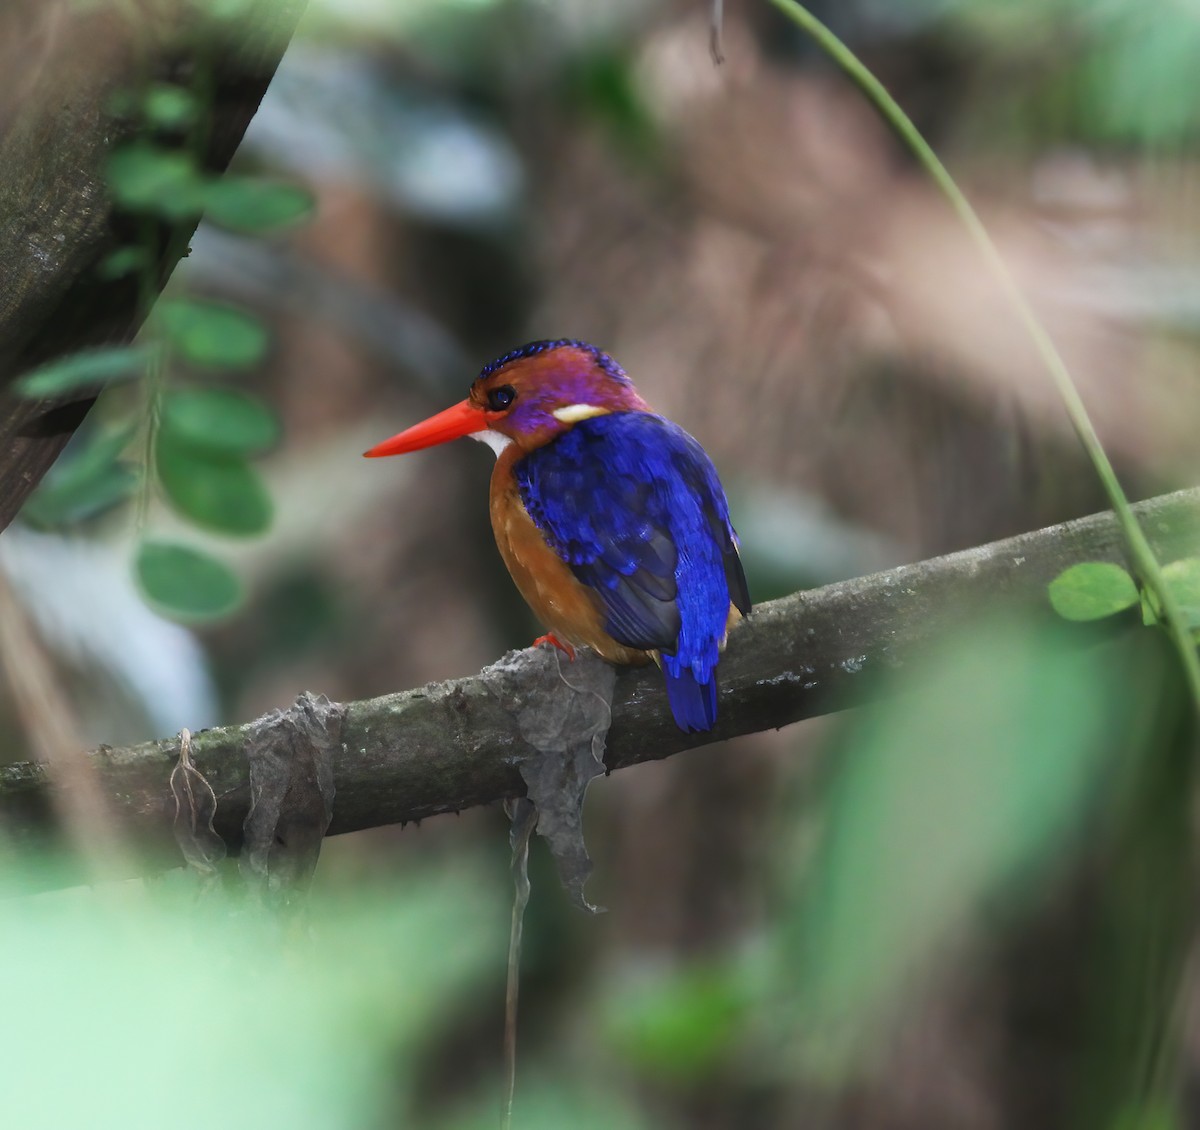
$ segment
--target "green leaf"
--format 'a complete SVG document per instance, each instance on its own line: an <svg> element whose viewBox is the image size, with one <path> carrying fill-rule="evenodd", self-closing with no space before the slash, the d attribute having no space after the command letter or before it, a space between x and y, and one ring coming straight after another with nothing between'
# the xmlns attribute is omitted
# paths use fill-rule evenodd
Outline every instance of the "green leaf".
<svg viewBox="0 0 1200 1130"><path fill-rule="evenodd" d="M119 248L103 259L97 268L97 273L102 279L113 280L136 273L144 268L149 262L149 254L144 246L130 245Z"/></svg>
<svg viewBox="0 0 1200 1130"><path fill-rule="evenodd" d="M199 215L204 208L204 196L209 180L196 166L190 154L179 150L163 148L140 140L123 146L111 156L108 167L108 180L116 201L126 209L148 212L176 220Z"/></svg>
<svg viewBox="0 0 1200 1130"><path fill-rule="evenodd" d="M20 395L31 398L47 398L60 396L69 392L142 376L157 354L156 346L144 345L107 347L79 352L40 367L24 375L16 382L15 387Z"/></svg>
<svg viewBox="0 0 1200 1130"><path fill-rule="evenodd" d="M206 219L233 231L253 233L266 232L293 225L309 218L315 210L315 199L309 191L297 185L234 175L227 175L209 186L206 196Z"/></svg>
<svg viewBox="0 0 1200 1130"><path fill-rule="evenodd" d="M1178 560L1165 565L1162 570L1164 580L1178 603L1189 627L1193 629L1200 627L1200 558L1192 557Z"/></svg>
<svg viewBox="0 0 1200 1130"><path fill-rule="evenodd" d="M1152 1098L1147 1101L1118 1111L1111 1124L1111 1130L1185 1130L1186 1125L1175 1108L1168 1101Z"/></svg>
<svg viewBox="0 0 1200 1130"><path fill-rule="evenodd" d="M626 54L602 50L585 53L576 63L571 78L571 86L584 111L607 126L621 145L634 157L646 158L654 155L657 135L655 120L637 79L634 60Z"/></svg>
<svg viewBox="0 0 1200 1130"><path fill-rule="evenodd" d="M269 343L269 336L265 327L258 319L242 310L222 304L190 299L161 301L154 311L157 323L168 340L187 360L199 366L241 369L253 367L265 357Z"/></svg>
<svg viewBox="0 0 1200 1130"><path fill-rule="evenodd" d="M643 977L606 995L606 1008L610 1015L606 1026L609 1045L638 1068L676 1079L694 1079L708 1072L737 1048L751 1004L745 978L735 966L697 965L688 969L654 978Z"/></svg>
<svg viewBox="0 0 1200 1130"><path fill-rule="evenodd" d="M1180 145L1194 137L1197 126L1197 109L1191 100L1177 97L1181 85L1189 80L1200 43L1200 33L1192 12L1166 9L1156 19L1146 19L1136 5L1124 5L1126 12L1114 11L1106 39L1085 63L1084 78L1089 80L1088 101L1102 137L1111 140Z"/></svg>
<svg viewBox="0 0 1200 1130"><path fill-rule="evenodd" d="M269 449L278 441L279 425L276 415L262 401L248 394L233 389L213 388L183 390L169 394L164 408L163 427L175 438L193 446L232 455L250 455Z"/></svg>
<svg viewBox="0 0 1200 1130"><path fill-rule="evenodd" d="M140 475L136 467L126 463L114 463L85 478L73 476L62 481L46 482L31 495L21 510L22 516L35 527L46 529L68 526L96 516L125 500L136 490L140 482Z"/></svg>
<svg viewBox="0 0 1200 1130"><path fill-rule="evenodd" d="M263 532L270 524L273 510L271 500L257 472L243 460L218 454L174 441L169 433L160 433L156 461L160 482L172 506L181 514L207 529L236 536L250 536Z"/></svg>
<svg viewBox="0 0 1200 1130"><path fill-rule="evenodd" d="M222 616L233 610L242 600L242 589L239 581L229 568L211 556L188 546L158 541L146 541L139 548L135 564L136 575L143 592L151 604L172 617L189 621L200 621Z"/></svg>
<svg viewBox="0 0 1200 1130"><path fill-rule="evenodd" d="M1139 597L1137 588L1132 578L1126 570L1115 564L1104 562L1085 562L1069 567L1053 580L1048 587L1049 599L1056 612L1066 619L1074 621L1088 621L1103 618L1124 611L1138 603Z"/></svg>
<svg viewBox="0 0 1200 1130"><path fill-rule="evenodd" d="M196 119L198 107L196 98L190 91L177 85L164 83L152 86L146 94L143 103L143 110L147 119L155 125L167 129L177 129L188 126Z"/></svg>
<svg viewBox="0 0 1200 1130"><path fill-rule="evenodd" d="M139 470L117 460L128 444L133 432L132 425L91 436L86 443L56 463L27 501L21 512L23 517L33 525L43 528L61 527L92 517L128 497L140 482Z"/></svg>

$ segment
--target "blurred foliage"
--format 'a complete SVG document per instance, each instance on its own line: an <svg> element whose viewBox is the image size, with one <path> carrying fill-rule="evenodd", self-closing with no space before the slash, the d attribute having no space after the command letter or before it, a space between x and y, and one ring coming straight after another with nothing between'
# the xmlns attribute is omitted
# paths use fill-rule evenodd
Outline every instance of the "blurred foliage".
<svg viewBox="0 0 1200 1130"><path fill-rule="evenodd" d="M1189 146L1200 140L1200 108L1183 96L1200 46L1200 13L1192 0L1148 6L1135 0L1009 0L1001 5L984 0L909 0L904 4L889 4L886 17L878 0L869 0L863 7L911 29L949 34L960 48L983 62L972 107L1014 141L1031 138L1041 143L1058 140L1121 145Z"/></svg>
<svg viewBox="0 0 1200 1130"><path fill-rule="evenodd" d="M604 987L607 1045L642 1078L695 1086L743 1071L758 1081L801 1078L825 1093L870 1076L894 1034L908 1023L913 998L935 979L940 960L1013 923L1064 881L1062 862L1089 839L1114 853L1108 948L1095 968L1097 1057L1078 1078L1090 1126L1119 1126L1171 1105L1147 1085L1180 964L1181 895L1187 889L1186 824L1173 821L1170 798L1182 788L1192 747L1170 731L1186 698L1164 652L1129 639L1081 651L1069 646L1062 627L983 620L971 633L946 642L924 664L893 678L893 692L878 706L858 710L828 752L827 781L806 807L782 807L777 835L778 904L755 943L730 953L650 970L626 969ZM1086 1073L1103 1071L1104 1087Z"/></svg>
<svg viewBox="0 0 1200 1130"><path fill-rule="evenodd" d="M75 1125L141 1127L258 1127L279 1124L311 1129L413 1125L422 1050L444 1033L448 1020L469 995L494 981L494 955L503 945L503 908L475 874L458 871L312 898L300 920L285 923L257 910L230 877L226 891L201 891L193 877L176 872L144 889L109 887L6 900L0 910L0 959L23 972L6 987L6 1022L0 1044L0 1084L11 1124L31 1128Z"/></svg>
<svg viewBox="0 0 1200 1130"><path fill-rule="evenodd" d="M139 546L135 566L137 578L144 594L153 606L184 620L201 621L225 614L237 606L243 595L240 583L233 573L213 557L196 551L188 546L145 540Z"/></svg>
<svg viewBox="0 0 1200 1130"><path fill-rule="evenodd" d="M234 369L250 368L261 362L267 351L269 336L266 329L259 320L240 310L226 305L192 300L163 300L155 309L156 326L168 345L178 351L182 359L200 367Z"/></svg>
<svg viewBox="0 0 1200 1130"><path fill-rule="evenodd" d="M1200 558L1185 558L1166 564L1162 570L1169 589L1177 601L1190 628L1195 632L1200 632ZM1161 622L1161 610L1156 605L1156 599L1152 593L1146 593L1144 610L1146 623Z"/></svg>
<svg viewBox="0 0 1200 1130"><path fill-rule="evenodd" d="M22 512L24 519L37 528L46 530L71 526L89 519L128 498L138 488L141 478L135 465L121 459L132 435L131 426L91 433L68 458L59 461L26 504Z"/></svg>
<svg viewBox="0 0 1200 1130"><path fill-rule="evenodd" d="M652 163L661 159L662 142L652 113L638 85L632 59L626 54L600 50L582 54L570 78L570 90L584 120L594 120L607 128L617 150L641 163Z"/></svg>
<svg viewBox="0 0 1200 1130"><path fill-rule="evenodd" d="M279 425L277 417L261 400L239 390L219 388L179 390L168 394L164 408L163 428L174 433L182 442L228 455L249 455L261 453L273 447L279 439Z"/></svg>
<svg viewBox="0 0 1200 1130"><path fill-rule="evenodd" d="M821 836L809 867L795 869L794 915L784 935L779 976L793 981L786 999L800 1021L801 1054L835 1062L856 1051L900 993L954 934L991 903L1029 897L1037 873L1060 854L1071 831L1081 832L1098 786L1118 752L1128 759L1141 749L1146 736L1138 705L1153 684L1129 689L1130 670L1110 648L1063 653L1052 636L1026 624L983 620L961 639L948 642L883 705L858 712L836 752L832 781L822 797ZM801 841L801 859L811 846Z"/></svg>
<svg viewBox="0 0 1200 1130"><path fill-rule="evenodd" d="M146 310L147 321L138 344L86 351L54 362L23 377L17 388L26 396L55 396L142 377L141 399L116 411L121 422L67 457L28 500L23 517L41 530L70 529L107 511L141 490L144 498L157 485L175 511L204 530L242 538L262 534L271 524L273 504L250 459L274 447L281 429L272 410L248 393L220 387L168 388L164 376L176 366L187 367L207 377L256 369L267 356L271 335L260 317L227 303L189 297L167 297ZM116 150L108 164L108 184L117 202L132 215L173 224L193 221L202 214L212 223L249 236L273 233L310 218L316 205L310 192L291 183L243 175L210 176L198 166L195 150L209 112L197 90L204 86L202 75L193 88L153 82L142 92L126 91L113 98L112 111L138 122L144 133ZM155 609L189 622L225 615L239 605L244 589L229 568L200 548L147 541L135 552L135 575ZM104 278L137 277L148 303L156 291L151 243L142 242L117 249L100 266ZM140 432L145 462L140 472L121 458ZM210 16L231 19L241 11L240 4Z"/></svg>
<svg viewBox="0 0 1200 1130"><path fill-rule="evenodd" d="M176 511L199 526L219 533L236 536L251 536L263 533L270 525L272 514L270 498L260 478L250 465L236 457L193 445L164 430L157 445L157 472L163 491Z"/></svg>
<svg viewBox="0 0 1200 1130"><path fill-rule="evenodd" d="M8 1022L0 1039L0 1081L13 1124L31 1128L77 1125L143 1127L248 1128L281 1123L300 1128L405 1126L463 1130L495 1126L498 1079L494 1071L456 1092L438 1113L430 1112L430 1072L465 1011L482 993L500 997L506 914L501 892L479 870L460 861L454 868L427 868L421 875L318 887L300 909L281 915L262 909L227 863L215 880L177 871L148 882L111 883L50 894L23 894L19 875L8 874L0 917L0 958L23 972L6 994ZM654 1125L633 1102L573 1068L548 1073L531 1066L519 1085L515 1123L530 1130L645 1128Z"/></svg>
<svg viewBox="0 0 1200 1130"><path fill-rule="evenodd" d="M314 209L314 200L308 191L293 184L227 175L210 186L205 196L205 219L234 232L253 234L272 232L294 225L310 218Z"/></svg>
<svg viewBox="0 0 1200 1130"><path fill-rule="evenodd" d="M734 1062L747 1035L749 1018L761 1003L761 975L765 967L762 952L755 951L730 960L699 961L678 969L663 969L633 973L613 984L605 1003L605 1038L614 1053L640 1073L669 1081L693 1083Z"/></svg>
<svg viewBox="0 0 1200 1130"><path fill-rule="evenodd" d="M804 808L783 807L777 837L778 905L756 942L731 953L653 970L626 970L605 987L607 1044L643 1079L697 1087L742 1074L758 1082L801 1079L825 1095L870 1077L896 1034L911 1022L912 1001L936 979L940 961L1011 925L1065 881L1062 862L1088 841L1113 855L1105 949L1091 962L1096 1021L1092 1057L1077 1078L1084 1126L1154 1125L1155 1112L1178 1126L1156 1059L1186 948L1187 824L1171 801L1185 786L1192 746L1172 731L1186 698L1164 652L1129 639L1079 652L1059 627L986 620L899 678L881 705L859 710L832 743L825 784Z"/></svg>
<svg viewBox="0 0 1200 1130"><path fill-rule="evenodd" d="M136 345L96 349L79 352L46 364L24 375L16 386L21 394L30 397L53 397L114 382L141 377L157 356L157 348L145 345Z"/></svg>

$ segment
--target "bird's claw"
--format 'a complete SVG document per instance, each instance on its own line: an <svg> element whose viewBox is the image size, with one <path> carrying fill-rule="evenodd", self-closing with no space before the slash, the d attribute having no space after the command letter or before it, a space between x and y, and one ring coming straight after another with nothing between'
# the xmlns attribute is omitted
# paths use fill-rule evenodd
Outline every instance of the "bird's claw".
<svg viewBox="0 0 1200 1130"><path fill-rule="evenodd" d="M562 642L553 633L547 633L534 640L531 646L537 647L543 644L549 644L561 651L567 656L569 660L574 661L576 656L575 649L569 644Z"/></svg>

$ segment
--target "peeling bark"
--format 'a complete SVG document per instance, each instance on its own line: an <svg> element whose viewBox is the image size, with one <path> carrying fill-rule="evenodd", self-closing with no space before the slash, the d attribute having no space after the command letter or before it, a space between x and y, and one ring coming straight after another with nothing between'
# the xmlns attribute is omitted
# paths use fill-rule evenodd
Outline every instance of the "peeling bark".
<svg viewBox="0 0 1200 1130"><path fill-rule="evenodd" d="M251 737L246 746L251 796L250 808L244 821L240 871L263 902L286 902L307 891L333 811L335 792L332 760L341 743L341 731L346 709L322 696L304 694L288 712L273 712L253 724Z"/></svg>
<svg viewBox="0 0 1200 1130"><path fill-rule="evenodd" d="M556 648L544 647L528 652L516 652L480 673L488 688L515 713L526 748L516 761L528 798L536 808L536 831L547 842L565 888L575 905L592 914L602 910L587 901L583 889L592 867L583 836L582 809L590 780L604 773L605 738L612 718L611 702L615 684L615 669L590 651L580 653L574 662L564 662ZM519 826L522 817L516 815L513 826Z"/></svg>

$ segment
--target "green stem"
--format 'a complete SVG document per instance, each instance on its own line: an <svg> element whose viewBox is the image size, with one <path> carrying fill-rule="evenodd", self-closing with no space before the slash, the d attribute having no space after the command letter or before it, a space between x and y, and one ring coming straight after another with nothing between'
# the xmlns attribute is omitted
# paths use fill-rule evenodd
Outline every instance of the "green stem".
<svg viewBox="0 0 1200 1130"><path fill-rule="evenodd" d="M154 223L147 217L143 217L140 224L141 246L146 252L146 261L139 270L139 302L143 323L142 334L152 340L158 339L160 345L148 366L141 385L142 421L140 444L142 451L143 473L136 504L135 525L139 537L144 534L157 477L155 451L160 420L167 363L165 342L157 332L154 307L157 296L157 277L152 250L155 245Z"/></svg>
<svg viewBox="0 0 1200 1130"><path fill-rule="evenodd" d="M524 916L530 894L530 884L528 876L528 856L530 840L537 823L537 808L526 798L516 798L505 803L511 820L510 841L512 853L511 871L514 882L514 900L511 918L510 941L507 970L504 1047L504 1093L502 1107L501 1130L512 1130L516 1079L517 1013Z"/></svg>
<svg viewBox="0 0 1200 1130"><path fill-rule="evenodd" d="M1125 537L1135 572L1143 585L1157 597L1168 632L1183 666L1194 710L1200 716L1200 659L1178 602L1165 581L1160 566L1136 518L1066 366L1050 336L1036 316L980 218L928 143L880 82L836 36L796 0L770 0L781 11L807 32L862 90L913 153L958 215L1025 329L1059 393L1075 431L1099 477Z"/></svg>

